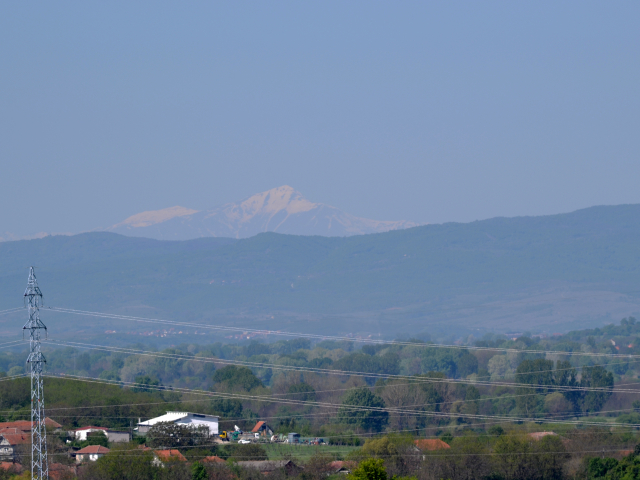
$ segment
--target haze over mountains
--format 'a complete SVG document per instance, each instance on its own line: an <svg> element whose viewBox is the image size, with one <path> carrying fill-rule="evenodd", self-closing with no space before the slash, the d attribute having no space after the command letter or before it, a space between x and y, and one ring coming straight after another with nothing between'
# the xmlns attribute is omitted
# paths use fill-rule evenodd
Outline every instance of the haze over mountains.
<svg viewBox="0 0 640 480"><path fill-rule="evenodd" d="M376 234L345 237L297 236L265 232L247 239L206 238L184 241L161 241L102 232L0 243L0 310L20 306L29 264L37 264L40 283L48 305L155 317L276 330L302 331L326 334L379 334L388 337L428 334L441 336L496 331L558 332L607 324L640 312L640 204L605 207L594 207L567 214L536 217L498 218L464 224L455 223L422 226ZM103 319L93 328L88 320L55 314L55 330L68 329L74 336L134 328ZM0 333L8 335L9 316L0 318Z"/></svg>
<svg viewBox="0 0 640 480"><path fill-rule="evenodd" d="M320 203L313 203L303 197L301 193L288 186L282 186L252 196L238 203L229 203L210 210L200 211L178 206L160 210L143 212L132 216L106 230L129 236L152 238L162 240L186 240L204 237L248 238L259 233L271 232L300 235L345 236L391 231L416 226L416 223L405 221L380 221L361 218L346 213L337 208Z"/></svg>

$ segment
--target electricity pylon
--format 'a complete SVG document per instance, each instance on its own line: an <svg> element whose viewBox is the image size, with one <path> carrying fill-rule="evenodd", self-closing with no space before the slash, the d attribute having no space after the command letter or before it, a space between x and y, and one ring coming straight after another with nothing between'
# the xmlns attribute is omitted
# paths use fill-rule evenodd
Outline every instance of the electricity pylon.
<svg viewBox="0 0 640 480"><path fill-rule="evenodd" d="M24 294L24 300L28 307L29 321L24 325L23 330L29 330L30 340L30 352L27 362L30 366L31 380L31 420L32 424L31 435L32 439L31 460L31 477L35 480L48 480L48 469L43 387L43 368L46 360L41 351L40 336L40 330L48 331L46 327L39 318L39 308L42 304L42 294L38 286L33 266L30 268L28 284Z"/></svg>

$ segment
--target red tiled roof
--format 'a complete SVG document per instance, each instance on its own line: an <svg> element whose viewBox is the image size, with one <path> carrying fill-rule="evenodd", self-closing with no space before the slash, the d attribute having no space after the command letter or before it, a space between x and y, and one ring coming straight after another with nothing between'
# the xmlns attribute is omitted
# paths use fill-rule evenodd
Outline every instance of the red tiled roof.
<svg viewBox="0 0 640 480"><path fill-rule="evenodd" d="M11 470L11 468L14 472L19 473L23 470L21 465L17 463L7 462L0 462L0 467L4 470Z"/></svg>
<svg viewBox="0 0 640 480"><path fill-rule="evenodd" d="M188 461L178 450L174 449L168 449L166 450L156 450L155 453L160 460L167 461L171 460L178 461Z"/></svg>
<svg viewBox="0 0 640 480"><path fill-rule="evenodd" d="M202 459L203 462L220 463L225 463L225 460L217 456L207 456Z"/></svg>
<svg viewBox="0 0 640 480"><path fill-rule="evenodd" d="M76 454L105 454L111 451L107 448L99 445L91 445L86 447L85 447L80 450L77 451Z"/></svg>
<svg viewBox="0 0 640 480"><path fill-rule="evenodd" d="M448 449L451 447L446 443L439 439L419 439L414 441L415 445L421 450L427 450L431 451L443 449Z"/></svg>
<svg viewBox="0 0 640 480"><path fill-rule="evenodd" d="M20 433L0 433L0 437L1 436L11 445L16 445L27 444L31 442L30 435L22 432Z"/></svg>
<svg viewBox="0 0 640 480"><path fill-rule="evenodd" d="M352 461L332 461L329 465L331 468L337 471L343 469L353 469L357 466L356 462Z"/></svg>
<svg viewBox="0 0 640 480"><path fill-rule="evenodd" d="M109 428L102 427L90 426L86 426L88 427L83 427L76 430L74 431L81 431L93 429L94 430L100 430L107 431L108 429Z"/></svg>
<svg viewBox="0 0 640 480"><path fill-rule="evenodd" d="M59 463L50 463L49 466L49 477L55 480L60 480L69 478L69 473L75 478L77 471L75 466L64 465Z"/></svg>
<svg viewBox="0 0 640 480"><path fill-rule="evenodd" d="M11 428L15 428L19 429L23 431L30 431L32 426L32 422L27 420L20 420L22 421L6 422L0 422L0 429ZM50 428L61 428L62 426L48 417L45 417L45 425Z"/></svg>
<svg viewBox="0 0 640 480"><path fill-rule="evenodd" d="M252 431L252 433L257 433L262 426L266 424L265 423L264 421L259 421L255 426Z"/></svg>

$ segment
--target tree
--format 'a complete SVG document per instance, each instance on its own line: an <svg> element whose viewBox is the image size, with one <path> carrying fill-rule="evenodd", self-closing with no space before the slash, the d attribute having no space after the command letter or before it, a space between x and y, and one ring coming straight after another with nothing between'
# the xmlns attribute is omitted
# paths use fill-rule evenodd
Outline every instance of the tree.
<svg viewBox="0 0 640 480"><path fill-rule="evenodd" d="M516 382L518 383L539 386L535 389L524 387L520 387L516 388L516 405L521 412L527 415L534 413L537 409L538 403L538 398L536 393L546 393L548 390L548 386L554 386L553 367L553 360L536 359L534 360L525 360L520 363L516 370Z"/></svg>
<svg viewBox="0 0 640 480"><path fill-rule="evenodd" d="M258 461L259 460L267 460L268 456L266 450L259 444L229 444L224 447L229 458L239 461L252 460Z"/></svg>
<svg viewBox="0 0 640 480"><path fill-rule="evenodd" d="M365 444L361 449L361 453L367 456L374 457L378 457L383 459L397 456L399 452L396 444L387 437L385 437L367 440Z"/></svg>
<svg viewBox="0 0 640 480"><path fill-rule="evenodd" d="M299 477L304 480L323 480L332 473L331 463L333 459L331 456L324 454L316 454L310 458L304 467L304 473Z"/></svg>
<svg viewBox="0 0 640 480"><path fill-rule="evenodd" d="M612 394L614 383L613 374L606 371L602 366L595 366L591 367L583 367L582 372L582 377L580 383L581 387L601 388L605 390L582 392L584 396L582 400L582 410L589 412L596 412L600 410Z"/></svg>
<svg viewBox="0 0 640 480"><path fill-rule="evenodd" d="M596 479L603 478L611 470L617 466L619 462L613 458L602 458L596 457L588 460L587 467L587 472L590 479Z"/></svg>
<svg viewBox="0 0 640 480"><path fill-rule="evenodd" d="M571 363L567 360L563 361L559 360L556 363L556 370L554 376L556 385L566 387L573 387L577 386L577 374L576 369L572 367ZM574 389L569 389L562 392L562 393L574 410L578 410L580 408L579 404L580 398L582 392Z"/></svg>
<svg viewBox="0 0 640 480"><path fill-rule="evenodd" d="M554 365L552 360L536 359L534 360L523 360L518 366L516 370L516 381L519 383L523 383L531 385L538 385L540 388L535 389L539 393L545 393L549 390L546 387L554 385L553 369Z"/></svg>
<svg viewBox="0 0 640 480"><path fill-rule="evenodd" d="M192 480L207 480L208 477L206 469L203 464L197 461L191 465Z"/></svg>
<svg viewBox="0 0 640 480"><path fill-rule="evenodd" d="M216 371L213 376L213 382L222 384L231 390L240 389L247 391L257 387L262 387L263 385L260 379L258 379L248 367L231 365L228 365Z"/></svg>
<svg viewBox="0 0 640 480"><path fill-rule="evenodd" d="M388 480L387 473L382 459L372 459L363 460L348 476L348 480Z"/></svg>
<svg viewBox="0 0 640 480"><path fill-rule="evenodd" d="M310 385L304 382L294 384L289 387L288 392L290 394L294 394L288 397L295 400L306 401L315 401L316 397L315 393L315 389Z"/></svg>
<svg viewBox="0 0 640 480"><path fill-rule="evenodd" d="M389 423L394 429L403 430L410 428L415 425L419 427L423 427L428 416L419 416L409 413L402 413L401 410L406 409L410 411L419 410L425 410L432 411L438 406L433 404L433 394L438 395L431 385L430 395L422 387L426 384L409 384L404 380L392 380L380 381L376 382L376 391L382 398L386 406L400 410L390 414Z"/></svg>
<svg viewBox="0 0 640 480"><path fill-rule="evenodd" d="M545 397L544 402L546 412L556 415L563 414L568 416L572 415L574 410L573 406L561 392L555 392L550 394Z"/></svg>
<svg viewBox="0 0 640 480"><path fill-rule="evenodd" d="M153 390L140 385L143 385L151 387L160 386L160 381L147 375L143 376L136 376L134 380L136 384L141 384L132 389L132 391L137 392L148 392Z"/></svg>
<svg viewBox="0 0 640 480"><path fill-rule="evenodd" d="M435 457L440 456L439 462L445 467L443 473L448 476L443 478L457 478L469 480L478 480L487 478L490 471L490 463L486 448L483 442L478 441L478 438L473 436L463 436L455 439L450 450L443 450L437 451Z"/></svg>
<svg viewBox="0 0 640 480"><path fill-rule="evenodd" d="M392 435L368 440L362 448L358 451L352 452L349 457L356 459L364 457L381 458L384 462L388 476L405 475L416 470L420 457L416 455L413 437L406 435Z"/></svg>
<svg viewBox="0 0 640 480"><path fill-rule="evenodd" d="M383 355L371 355L360 352L355 352L340 359L332 364L332 368L338 370L355 371L371 373L398 374L400 371L400 357L395 353L386 353Z"/></svg>
<svg viewBox="0 0 640 480"><path fill-rule="evenodd" d="M342 423L353 425L364 430L376 431L380 431L388 424L388 412L383 410L386 406L383 400L379 396L374 394L367 387L360 387L349 391L346 395L338 412L337 417L338 421ZM363 408L350 408L352 407L365 407Z"/></svg>
<svg viewBox="0 0 640 480"><path fill-rule="evenodd" d="M506 480L512 480L530 478L530 442L523 438L512 436L500 436L496 442L494 449L495 457L494 455L495 468L502 478Z"/></svg>
<svg viewBox="0 0 640 480"><path fill-rule="evenodd" d="M526 437L510 436L505 436L498 437L494 449L494 461L497 472L506 480L524 479L559 480L563 478L563 463L569 457L560 437L552 435L546 436L538 441L532 441Z"/></svg>
<svg viewBox="0 0 640 480"><path fill-rule="evenodd" d="M465 354L458 359L456 363L457 365L457 375L464 378L471 374L477 373L478 369L478 360L476 356L470 353L465 352Z"/></svg>
<svg viewBox="0 0 640 480"><path fill-rule="evenodd" d="M561 438L557 436L549 435L534 443L533 448L534 454L532 457L534 468L535 466L536 477L546 480L559 480L563 478L563 463L570 456L566 452L565 446L562 442Z"/></svg>
<svg viewBox="0 0 640 480"><path fill-rule="evenodd" d="M81 479L104 480L116 479L127 480L144 480L157 478L161 472L161 468L153 465L153 452L140 450L133 445L126 445L119 445L112 448L110 453L100 458L95 462L91 462L80 476Z"/></svg>
<svg viewBox="0 0 640 480"><path fill-rule="evenodd" d="M481 397L479 390L474 386L468 386L465 393L465 403L461 409L462 413L472 415L476 415L479 410L479 401Z"/></svg>
<svg viewBox="0 0 640 480"><path fill-rule="evenodd" d="M215 414L221 417L225 418L238 418L242 416L243 406L240 400L234 399L224 399L219 398L212 400L211 404Z"/></svg>

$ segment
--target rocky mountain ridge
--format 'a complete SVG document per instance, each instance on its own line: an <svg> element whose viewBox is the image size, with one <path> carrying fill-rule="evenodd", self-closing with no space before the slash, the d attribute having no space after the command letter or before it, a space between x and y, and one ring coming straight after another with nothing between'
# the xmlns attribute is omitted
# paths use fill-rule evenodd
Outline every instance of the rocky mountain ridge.
<svg viewBox="0 0 640 480"><path fill-rule="evenodd" d="M129 236L144 237L162 240L186 240L205 237L249 238L259 233L270 232L299 235L344 236L383 232L414 227L416 223L404 221L377 221L354 216L328 205L309 201L293 188L285 185L252 196L240 202L226 204L210 210L199 211L177 206L161 210L143 212L132 216L106 230Z"/></svg>

